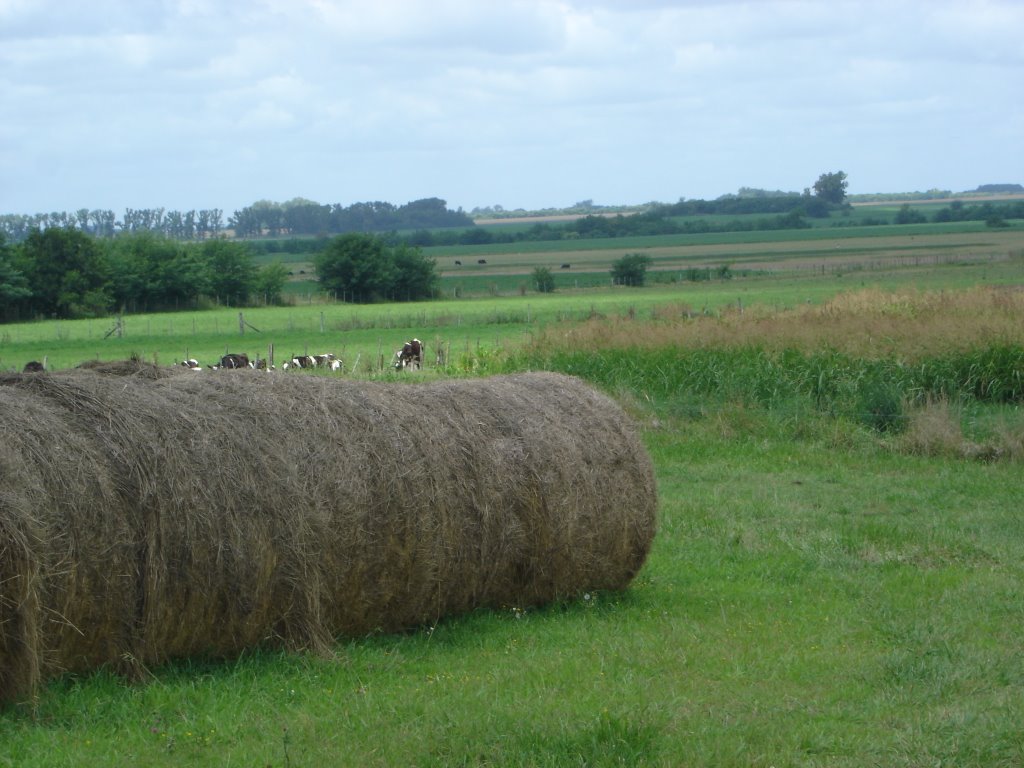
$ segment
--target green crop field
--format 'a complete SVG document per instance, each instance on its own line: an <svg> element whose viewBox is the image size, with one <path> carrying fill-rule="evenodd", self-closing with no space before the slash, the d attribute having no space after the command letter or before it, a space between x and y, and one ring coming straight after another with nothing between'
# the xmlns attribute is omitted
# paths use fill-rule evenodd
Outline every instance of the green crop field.
<svg viewBox="0 0 1024 768"><path fill-rule="evenodd" d="M519 294L532 288L530 274L537 266L553 270L560 288L595 288L608 284L612 263L628 253L643 253L651 257L653 272L678 273L692 267L748 269L760 271L813 270L828 272L938 263L943 261L997 259L1011 252L1024 250L1024 227L991 230L981 222L932 223L908 225L842 226L870 214L871 206L855 208L850 219L815 220L811 229L587 239L427 247L423 252L435 260L444 298ZM293 303L313 302L320 293L310 255L278 252L258 255L259 265L279 261L291 272L284 293Z"/></svg>
<svg viewBox="0 0 1024 768"><path fill-rule="evenodd" d="M244 311L244 335L237 310L126 317L123 337L105 337L112 320L0 325L0 368L11 369L44 356L57 368L133 354L168 364L189 354L205 361L226 351L344 352L349 375L385 377L372 363L414 334L427 342L428 370L403 374L404 380L546 369L574 373L611 394L636 418L655 465L659 494L659 530L650 559L624 593L586 593L543 609L482 610L400 634L340 639L330 659L258 649L232 660L183 659L130 684L106 672L55 680L32 702L0 711L0 766L220 765L227 766L401 765L522 766L1016 766L1024 764L1024 652L1019 639L1024 626L1024 483L1024 268L1018 243L1005 233L968 233L993 249L984 261L940 258L971 243L884 257L828 260L836 269L778 269L734 280L585 290L561 285L555 294L495 295L402 305L357 306L315 303ZM430 355L442 346L450 352L446 366L435 366ZM800 248L802 240L778 245L780 255Z"/></svg>

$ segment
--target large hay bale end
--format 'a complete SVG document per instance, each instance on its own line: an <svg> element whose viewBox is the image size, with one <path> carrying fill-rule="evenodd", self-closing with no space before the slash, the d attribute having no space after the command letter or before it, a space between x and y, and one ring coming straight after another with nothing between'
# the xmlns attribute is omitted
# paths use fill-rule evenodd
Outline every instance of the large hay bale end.
<svg viewBox="0 0 1024 768"><path fill-rule="evenodd" d="M325 651L335 637L409 628L476 607L531 606L597 589L623 589L642 566L654 535L656 498L651 463L629 420L614 402L570 376L539 374L415 384L390 384L237 372L205 376L136 366L0 376L0 701L18 701L34 696L40 682L59 673L112 665L123 672L188 655L230 656L259 643Z"/></svg>

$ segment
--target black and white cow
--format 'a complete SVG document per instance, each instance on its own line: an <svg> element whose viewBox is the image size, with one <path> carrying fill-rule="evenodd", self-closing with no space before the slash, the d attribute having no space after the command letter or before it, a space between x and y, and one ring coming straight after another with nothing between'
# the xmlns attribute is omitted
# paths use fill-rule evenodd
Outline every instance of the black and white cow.
<svg viewBox="0 0 1024 768"><path fill-rule="evenodd" d="M218 367L228 369L238 369L251 367L251 363L246 353L230 353L223 356Z"/></svg>
<svg viewBox="0 0 1024 768"><path fill-rule="evenodd" d="M421 369L423 361L423 343L418 339L414 338L405 343L402 348L395 353L395 361L394 366L396 370L400 370L408 368L413 369Z"/></svg>
<svg viewBox="0 0 1024 768"><path fill-rule="evenodd" d="M297 356L294 356L282 366L285 370L304 369L308 369L316 367L316 362L313 356L305 355L301 355Z"/></svg>

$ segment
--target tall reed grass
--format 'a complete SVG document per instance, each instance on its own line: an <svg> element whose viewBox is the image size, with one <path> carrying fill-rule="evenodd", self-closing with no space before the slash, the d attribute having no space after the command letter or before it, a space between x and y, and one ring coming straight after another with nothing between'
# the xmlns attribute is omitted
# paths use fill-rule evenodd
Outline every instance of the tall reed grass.
<svg viewBox="0 0 1024 768"><path fill-rule="evenodd" d="M654 308L638 333L639 312L616 316L594 316L570 329L556 326L536 336L537 349L680 348L686 349L754 346L767 349L832 350L866 358L897 357L908 361L995 344L1024 345L1024 288L977 287L960 291L886 291L876 288L841 293L824 302L780 310L766 305L732 305L715 314L697 313L685 304L665 304Z"/></svg>
<svg viewBox="0 0 1024 768"><path fill-rule="evenodd" d="M613 391L629 389L655 401L686 398L749 404L771 409L798 408L861 422L880 432L900 432L907 426L907 408L937 399L998 404L1024 404L1024 291L979 288L960 292L922 292L888 293L872 289L841 295L823 305L790 310L734 309L713 317L663 309L646 321L627 316L594 318L572 329L544 332L504 362L511 368L556 370L583 377Z"/></svg>

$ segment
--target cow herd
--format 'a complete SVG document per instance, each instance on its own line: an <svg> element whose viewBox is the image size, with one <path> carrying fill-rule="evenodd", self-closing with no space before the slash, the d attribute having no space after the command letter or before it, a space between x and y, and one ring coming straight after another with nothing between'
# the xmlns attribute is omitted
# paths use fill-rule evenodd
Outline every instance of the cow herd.
<svg viewBox="0 0 1024 768"><path fill-rule="evenodd" d="M315 355L301 355L293 356L281 366L283 370L314 369L318 368L336 371L344 370L344 362L331 352ZM241 369L246 368L260 370L275 370L276 366L268 363L267 359L263 358L250 359L246 353L229 353L222 356L218 362L212 365L208 366L208 370L230 369ZM203 371L203 367L195 357L179 361L179 365L195 371Z"/></svg>
<svg viewBox="0 0 1024 768"><path fill-rule="evenodd" d="M250 359L246 353L227 353L219 358L215 363L204 366L195 358L182 359L177 365L193 371L235 369L275 370L277 367L264 358ZM281 365L281 369L285 371L316 369L344 372L344 361L331 352L313 355L294 355ZM423 367L425 346L419 339L413 338L403 344L402 348L395 352L392 361L392 367L396 370L418 370ZM23 372L45 372L46 365L37 361L31 361L24 366Z"/></svg>

